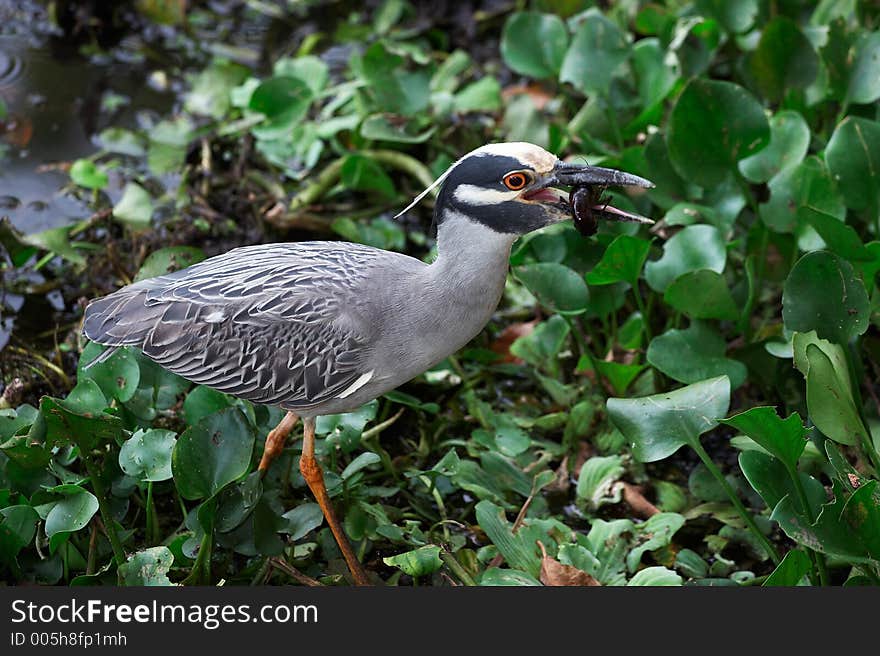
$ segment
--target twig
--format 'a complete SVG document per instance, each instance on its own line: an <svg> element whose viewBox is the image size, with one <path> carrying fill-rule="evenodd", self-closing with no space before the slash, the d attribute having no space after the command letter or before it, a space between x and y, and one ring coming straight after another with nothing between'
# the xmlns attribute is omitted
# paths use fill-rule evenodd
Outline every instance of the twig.
<svg viewBox="0 0 880 656"><path fill-rule="evenodd" d="M622 482L623 490L623 499L638 516L647 519L661 512L657 507L647 500L637 486L631 484L624 481Z"/></svg>
<svg viewBox="0 0 880 656"><path fill-rule="evenodd" d="M280 558L270 558L269 562L271 566L283 572L301 584L311 587L324 587L322 583L313 578L306 575Z"/></svg>

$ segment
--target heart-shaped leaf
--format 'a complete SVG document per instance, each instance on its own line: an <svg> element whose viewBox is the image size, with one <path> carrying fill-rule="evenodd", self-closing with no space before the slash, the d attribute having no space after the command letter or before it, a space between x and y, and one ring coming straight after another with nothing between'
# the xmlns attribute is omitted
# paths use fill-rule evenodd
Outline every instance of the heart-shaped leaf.
<svg viewBox="0 0 880 656"><path fill-rule="evenodd" d="M170 479L172 475L171 463L173 450L176 442L176 434L172 431L164 429L139 429L133 436L123 443L119 453L119 465L126 474L141 481L162 481Z"/></svg>
<svg viewBox="0 0 880 656"><path fill-rule="evenodd" d="M618 282L628 282L633 288L637 286L639 277L650 249L650 243L641 239L627 235L618 235L608 246L596 266L587 274L586 279L590 285L606 285Z"/></svg>
<svg viewBox="0 0 880 656"><path fill-rule="evenodd" d="M796 166L785 169L769 181L770 199L759 206L760 217L768 227L777 232L792 232L798 224L797 209L808 206L843 220L846 212L845 205L822 161L816 157L810 156Z"/></svg>
<svg viewBox="0 0 880 656"><path fill-rule="evenodd" d="M560 82L571 82L574 87L585 94L607 95L611 80L616 70L630 55L630 47L624 35L616 24L596 9L590 9L580 16L580 22L563 61L560 73Z"/></svg>
<svg viewBox="0 0 880 656"><path fill-rule="evenodd" d="M756 49L747 59L747 65L761 92L771 101L780 101L787 89L807 87L815 78L818 71L819 59L811 43L792 20L783 16L777 16L764 26Z"/></svg>
<svg viewBox="0 0 880 656"><path fill-rule="evenodd" d="M738 167L740 171L747 180L757 183L766 182L783 170L799 164L807 154L810 141L810 129L800 112L789 110L782 110L770 119L770 140L766 148L749 157L740 160Z"/></svg>
<svg viewBox="0 0 880 656"><path fill-rule="evenodd" d="M105 188L109 184L109 179L107 173L96 165L92 160L86 159L78 159L72 164L69 172L72 181L78 185L90 189L97 190Z"/></svg>
<svg viewBox="0 0 880 656"><path fill-rule="evenodd" d="M826 151L826 160L830 171L839 187L846 205L855 210L876 209L880 203L880 123L859 117L847 117L837 126L828 143Z"/></svg>
<svg viewBox="0 0 880 656"><path fill-rule="evenodd" d="M100 388L104 395L109 398L114 398L122 402L128 401L135 393L140 381L140 369L136 357L127 349L123 348L118 350L103 362L97 363L85 368L92 361L106 348L96 343L89 343L83 350L80 360L77 375L82 378L92 379Z"/></svg>
<svg viewBox="0 0 880 656"><path fill-rule="evenodd" d="M678 381L685 383L693 383L713 376L724 375L730 379L733 390L742 385L747 376L747 368L742 362L725 357L727 346L724 338L707 323L700 321L693 321L690 327L684 330L672 329L652 340L648 348L646 356L648 362L665 374Z"/></svg>
<svg viewBox="0 0 880 656"><path fill-rule="evenodd" d="M704 269L688 272L676 278L667 288L664 295L664 302L694 319L718 319L735 320L740 315L740 311L732 297L723 276L713 270Z"/></svg>
<svg viewBox="0 0 880 656"><path fill-rule="evenodd" d="M683 178L704 187L711 187L720 183L735 167L738 161L759 151L767 145L770 135L769 125L762 106L748 91L731 82L693 78L683 90L671 112L667 140L670 158L674 167Z"/></svg>
<svg viewBox="0 0 880 656"><path fill-rule="evenodd" d="M150 225L153 209L151 196L143 187L130 181L126 186L120 199L113 208L113 214L116 219L131 226L136 229L144 229Z"/></svg>
<svg viewBox="0 0 880 656"><path fill-rule="evenodd" d="M508 17L503 28L500 47L502 57L506 65L517 73L538 79L554 77L559 73L568 44L568 33L562 20L554 15L530 11L514 13Z"/></svg>
<svg viewBox="0 0 880 656"><path fill-rule="evenodd" d="M674 391L635 399L609 398L606 404L610 418L632 446L634 455L640 462L651 462L668 457L685 444L697 444L700 435L713 428L727 412L730 400L730 382L727 376L721 376L684 387Z"/></svg>
<svg viewBox="0 0 880 656"><path fill-rule="evenodd" d="M578 273L562 264L547 262L529 264L515 268L515 274L537 298L542 305L554 311L564 314L579 314L585 311L589 302L589 290L584 280Z"/></svg>
<svg viewBox="0 0 880 656"><path fill-rule="evenodd" d="M663 256L658 260L645 264L645 277L649 285L656 291L663 292L676 278L690 271L706 269L721 273L725 267L727 254L725 241L720 231L713 226L703 225L693 225L685 228L664 243Z"/></svg>

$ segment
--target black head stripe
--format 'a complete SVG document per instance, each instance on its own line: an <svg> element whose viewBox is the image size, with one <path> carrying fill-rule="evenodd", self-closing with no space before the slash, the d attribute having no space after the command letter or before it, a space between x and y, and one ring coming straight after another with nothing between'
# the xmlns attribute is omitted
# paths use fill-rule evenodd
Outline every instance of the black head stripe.
<svg viewBox="0 0 880 656"><path fill-rule="evenodd" d="M466 205L462 206L454 197L455 190L461 183L489 189L495 189L501 191L509 191L502 181L504 176L512 171L528 168L522 161L514 157L488 154L468 156L454 167L442 185L435 205L434 220L438 225L442 220L442 208L453 208L473 215L474 207Z"/></svg>

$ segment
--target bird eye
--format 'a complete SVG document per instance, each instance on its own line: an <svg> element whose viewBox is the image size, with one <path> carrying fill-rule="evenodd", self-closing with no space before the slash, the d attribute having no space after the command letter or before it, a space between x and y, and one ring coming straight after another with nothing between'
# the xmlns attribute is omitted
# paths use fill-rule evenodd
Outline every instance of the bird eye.
<svg viewBox="0 0 880 656"><path fill-rule="evenodd" d="M507 175L503 178L503 182L506 187L511 190L516 191L522 190L529 182L529 178L525 173L519 172L515 172Z"/></svg>

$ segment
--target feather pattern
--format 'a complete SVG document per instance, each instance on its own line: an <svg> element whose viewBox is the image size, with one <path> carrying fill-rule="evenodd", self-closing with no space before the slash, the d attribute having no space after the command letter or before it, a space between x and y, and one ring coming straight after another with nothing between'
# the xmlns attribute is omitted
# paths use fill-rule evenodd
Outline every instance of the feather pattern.
<svg viewBox="0 0 880 656"><path fill-rule="evenodd" d="M372 339L373 327L358 316L356 297L372 266L387 253L365 246L333 241L247 246L207 260L180 271L141 281L91 303L86 310L84 329L90 340L114 347L136 345L151 359L185 378L258 403L278 405L291 409L314 406L339 394L365 374L365 352Z"/></svg>

